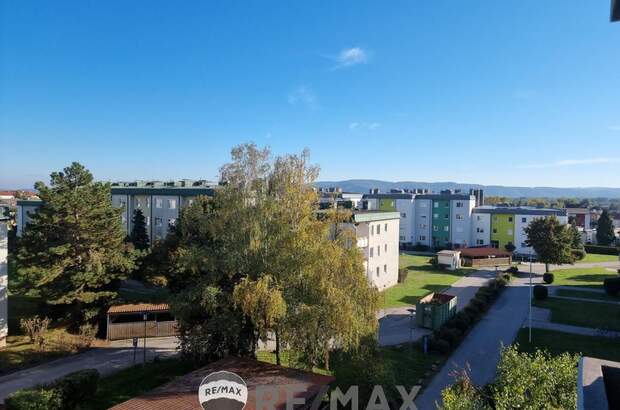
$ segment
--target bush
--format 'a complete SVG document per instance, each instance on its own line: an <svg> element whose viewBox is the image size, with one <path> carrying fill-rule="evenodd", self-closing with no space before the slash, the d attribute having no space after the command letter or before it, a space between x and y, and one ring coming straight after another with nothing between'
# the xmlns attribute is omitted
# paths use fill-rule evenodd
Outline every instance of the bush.
<svg viewBox="0 0 620 410"><path fill-rule="evenodd" d="M63 408L62 403L62 397L59 391L54 388L38 388L36 389L29 389L19 390L9 395L5 400L5 410L59 410Z"/></svg>
<svg viewBox="0 0 620 410"><path fill-rule="evenodd" d="M446 354L450 352L451 350L450 344L451 343L446 340L442 339L437 339L434 343L434 347L438 352L442 354Z"/></svg>
<svg viewBox="0 0 620 410"><path fill-rule="evenodd" d="M543 285L534 285L533 291L534 297L538 300L543 300L547 298L548 296L548 289Z"/></svg>
<svg viewBox="0 0 620 410"><path fill-rule="evenodd" d="M473 305L469 304L464 308L464 312L469 316L472 323L478 320L480 313L479 309Z"/></svg>
<svg viewBox="0 0 620 410"><path fill-rule="evenodd" d="M498 294L498 290L494 287L485 286L483 287L482 287L477 291L476 296L482 296L486 297L491 301L495 299Z"/></svg>
<svg viewBox="0 0 620 410"><path fill-rule="evenodd" d="M603 285L604 288L607 294L611 296L617 296L620 292L620 277L615 277L617 278L608 278L604 280Z"/></svg>
<svg viewBox="0 0 620 410"><path fill-rule="evenodd" d="M400 268L398 274L398 283L404 283L407 277L408 273L408 269L404 268Z"/></svg>
<svg viewBox="0 0 620 410"><path fill-rule="evenodd" d="M586 253L584 250L580 249L572 249L571 251L572 255L575 260L579 261L584 259L586 255Z"/></svg>
<svg viewBox="0 0 620 410"><path fill-rule="evenodd" d="M517 274L519 271L518 267L516 266L512 266L508 268L504 271L506 272L515 275L513 274Z"/></svg>
<svg viewBox="0 0 620 410"><path fill-rule="evenodd" d="M497 277L492 283L493 286L498 290L503 288L508 284L508 280L507 280L503 277Z"/></svg>
<svg viewBox="0 0 620 410"><path fill-rule="evenodd" d="M587 253L601 254L614 255L619 255L620 251L618 247L607 246L597 245L585 245L584 248Z"/></svg>
<svg viewBox="0 0 620 410"><path fill-rule="evenodd" d="M20 319L20 327L23 332L28 335L30 343L35 344L38 350L43 350L46 342L46 336L49 325L51 321L48 317L42 318L35 316L31 318L24 318Z"/></svg>
<svg viewBox="0 0 620 410"><path fill-rule="evenodd" d="M516 248L516 246L515 245L511 243L507 243L505 246L505 250L509 252L513 252Z"/></svg>
<svg viewBox="0 0 620 410"><path fill-rule="evenodd" d="M459 329L443 326L440 330L439 334L441 339L448 341L452 348L456 348L462 340L462 333Z"/></svg>
<svg viewBox="0 0 620 410"><path fill-rule="evenodd" d="M550 273L548 272L543 274L543 281L547 284L552 284L554 280L554 276L553 273Z"/></svg>
<svg viewBox="0 0 620 410"><path fill-rule="evenodd" d="M487 310L488 306L488 302L476 296L477 297L472 298L470 302L470 304L474 306L481 312L483 312Z"/></svg>
<svg viewBox="0 0 620 410"><path fill-rule="evenodd" d="M463 312L460 312L452 319L453 323L453 327L463 332L467 331L471 323L471 319L468 315Z"/></svg>
<svg viewBox="0 0 620 410"><path fill-rule="evenodd" d="M69 409L73 409L77 408L79 404L94 396L97 390L99 378L99 372L94 369L85 369L71 373L56 381L53 385L60 391L62 398L63 408Z"/></svg>

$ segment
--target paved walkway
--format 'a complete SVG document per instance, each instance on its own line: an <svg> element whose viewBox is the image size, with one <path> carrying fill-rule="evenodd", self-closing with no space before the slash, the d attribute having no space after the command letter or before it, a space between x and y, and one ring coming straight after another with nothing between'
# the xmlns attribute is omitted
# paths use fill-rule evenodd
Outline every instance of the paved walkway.
<svg viewBox="0 0 620 410"><path fill-rule="evenodd" d="M527 317L529 302L527 286L529 279L525 278L514 278L510 286L503 292L480 322L471 331L462 343L453 353L441 370L434 378L415 402L419 409L435 409L435 403L441 401L441 391L446 387L454 382L454 371L466 369L471 366L469 373L473 382L478 385L483 385L491 381L495 378L497 364L499 360L501 345L510 345ZM536 282L540 282L540 278L536 278Z"/></svg>
<svg viewBox="0 0 620 410"><path fill-rule="evenodd" d="M0 404L11 393L17 390L31 387L37 385L51 382L67 374L78 370L94 368L98 370L101 375L107 375L133 365L133 351L131 340L112 342L109 347L95 348L86 352L58 359L0 377ZM177 354L177 337L172 337L147 339L147 361L152 361L155 356L163 358L170 357ZM137 363L141 363L143 351L139 347L136 358ZM142 346L142 338L139 345Z"/></svg>
<svg viewBox="0 0 620 410"><path fill-rule="evenodd" d="M377 316L379 320L379 345L384 346L396 345L419 340L425 335L432 334L431 330L422 328L415 326L415 306L407 306L403 307L384 309L378 312ZM463 309L474 296L479 288L484 285L487 281L495 276L495 271L480 270L458 280L451 286L441 292L457 296L457 310ZM408 309L414 309L413 319ZM413 331L410 330L413 323Z"/></svg>

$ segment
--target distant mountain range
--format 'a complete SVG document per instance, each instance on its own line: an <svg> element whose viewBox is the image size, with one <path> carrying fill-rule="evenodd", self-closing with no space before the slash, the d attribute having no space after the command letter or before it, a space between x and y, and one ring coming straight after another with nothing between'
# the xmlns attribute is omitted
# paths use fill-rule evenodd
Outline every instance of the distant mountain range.
<svg viewBox="0 0 620 410"><path fill-rule="evenodd" d="M332 181L321 181L314 184L319 187L331 187L336 186L342 188L343 191L351 192L368 193L371 188L378 188L383 192L388 192L392 189L408 189L419 188L428 189L434 192L447 189L459 189L463 191L467 191L472 188L477 189L483 189L486 196L501 196L513 198L532 198L536 197L559 198L620 198L620 188L592 187L584 188L530 187L522 187L491 185L469 184L450 182L435 182L431 183L427 182L405 181L393 182L377 180L363 179L352 179L354 180Z"/></svg>

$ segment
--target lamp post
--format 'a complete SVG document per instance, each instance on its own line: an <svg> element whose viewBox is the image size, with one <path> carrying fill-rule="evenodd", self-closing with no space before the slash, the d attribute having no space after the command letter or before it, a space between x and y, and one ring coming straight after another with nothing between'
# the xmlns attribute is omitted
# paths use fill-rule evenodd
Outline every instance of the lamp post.
<svg viewBox="0 0 620 410"><path fill-rule="evenodd" d="M144 333L143 352L143 366L145 366L146 362L146 348L147 328L147 319L148 315L147 312L144 312L143 314L144 328Z"/></svg>
<svg viewBox="0 0 620 410"><path fill-rule="evenodd" d="M529 343L533 342L532 341L532 255L530 255L529 258L530 265L529 274Z"/></svg>
<svg viewBox="0 0 620 410"><path fill-rule="evenodd" d="M416 309L410 308L406 310L409 312L410 320L410 336L409 340L411 348L413 348L413 317L415 310Z"/></svg>

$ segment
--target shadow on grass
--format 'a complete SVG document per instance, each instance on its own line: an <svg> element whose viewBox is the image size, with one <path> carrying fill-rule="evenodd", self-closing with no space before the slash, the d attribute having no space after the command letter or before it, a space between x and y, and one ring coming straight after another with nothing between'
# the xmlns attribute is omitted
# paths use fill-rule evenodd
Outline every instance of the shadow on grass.
<svg viewBox="0 0 620 410"><path fill-rule="evenodd" d="M586 274L571 276L566 276L563 280L569 280L579 282L598 282L596 283L583 284L575 285L562 285L565 286L570 286L585 287L598 288L602 287L604 279L614 277L616 276L610 273L610 275L592 274Z"/></svg>

